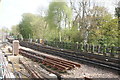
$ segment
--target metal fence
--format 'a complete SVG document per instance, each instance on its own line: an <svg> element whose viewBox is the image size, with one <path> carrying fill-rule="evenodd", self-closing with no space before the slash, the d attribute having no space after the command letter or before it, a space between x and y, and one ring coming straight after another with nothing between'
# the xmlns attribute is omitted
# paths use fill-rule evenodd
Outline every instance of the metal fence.
<svg viewBox="0 0 120 80"><path fill-rule="evenodd" d="M67 50L72 51L73 51L77 52L82 53L82 52L87 54L91 53L90 54L102 55L107 57L120 59L120 47L110 46L105 46L90 44L76 43L68 42L64 42L50 41L44 41L44 45L52 46L53 47ZM28 40L23 40L31 43L33 42L36 43L40 43L40 40L39 39L35 40L30 40L26 39ZM12 42L10 39L9 42Z"/></svg>
<svg viewBox="0 0 120 80"><path fill-rule="evenodd" d="M70 50L78 52L82 52L95 54L100 55L112 57L115 58L113 57L117 58L120 58L120 48L119 47L111 46L110 47L106 46L97 45L91 44L75 43L69 42L63 42L49 41L45 41L44 44L50 46L58 48Z"/></svg>

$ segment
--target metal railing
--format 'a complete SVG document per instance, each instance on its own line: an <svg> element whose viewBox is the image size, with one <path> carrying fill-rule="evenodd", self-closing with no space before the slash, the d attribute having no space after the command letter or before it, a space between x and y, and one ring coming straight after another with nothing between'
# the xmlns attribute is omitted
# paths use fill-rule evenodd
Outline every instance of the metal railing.
<svg viewBox="0 0 120 80"><path fill-rule="evenodd" d="M114 58L120 58L120 48L119 47L111 46L105 46L90 44L77 43L67 42L63 42L49 41L44 41L44 44L50 46L58 48L65 49L73 51L80 52L92 53L93 54L106 56Z"/></svg>
<svg viewBox="0 0 120 80"><path fill-rule="evenodd" d="M107 57L120 59L120 47L112 46L104 46L100 45L88 44L79 43L65 42L50 41L44 41L44 45L46 45L58 48L63 49L64 49L77 52L81 52L94 54L99 55L107 56ZM30 39L32 40L25 39L27 40L23 40L29 42L40 43L39 39L34 40ZM9 40L9 42L12 42L12 40Z"/></svg>

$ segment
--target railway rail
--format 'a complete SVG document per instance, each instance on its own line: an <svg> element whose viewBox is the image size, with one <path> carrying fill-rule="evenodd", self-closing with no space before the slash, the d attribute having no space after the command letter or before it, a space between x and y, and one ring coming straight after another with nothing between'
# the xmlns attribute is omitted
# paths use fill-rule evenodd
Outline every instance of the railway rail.
<svg viewBox="0 0 120 80"><path fill-rule="evenodd" d="M65 60L60 59L48 56L35 53L36 52L29 51L22 49L20 49L20 54L22 54L22 55L32 59L35 61L39 62L45 65L49 66L58 70L59 71L66 72L64 71L72 69L76 67L80 67L80 64L79 64Z"/></svg>
<svg viewBox="0 0 120 80"><path fill-rule="evenodd" d="M85 54L87 53L78 52L70 51L58 48L56 48L49 46L44 45L36 43L32 43L25 41L20 41L20 45L26 47L39 51L44 52L48 54L56 55L57 56L68 59L69 60L80 62L92 63L92 64L105 67L109 68L113 70L118 71L119 75L120 73L120 59L112 58L101 55L97 56L99 55L95 55L90 53Z"/></svg>
<svg viewBox="0 0 120 80"><path fill-rule="evenodd" d="M91 63L95 65L106 67L116 71L120 72L120 65L119 62L120 64L120 59L115 59L106 57L108 58L104 59L102 58L105 56L101 57L103 56L94 56L96 55L93 56L92 54L78 53L73 51L69 51L61 49L48 46L39 44L38 43L20 42L21 46L25 46L26 47L31 48L38 51L45 52L45 53L54 55L65 58L69 60L80 62L82 61L87 63ZM95 58L97 57L98 59Z"/></svg>
<svg viewBox="0 0 120 80"><path fill-rule="evenodd" d="M44 60L46 62L45 60L49 60L47 61L55 63L54 65L56 64L61 65L67 67L71 69L75 67L81 67L80 64L73 62L60 59L51 57L49 56L41 55L34 52L28 50L20 49L20 54L27 57L28 58L32 59L33 61L40 62L43 64L44 64ZM36 70L35 69L31 67L31 65L25 63L26 61L25 62L20 60L20 63L24 65L24 66L30 73L33 77L33 78L37 79L48 80L50 79L51 80L51 78L47 78L40 75L42 73L36 73ZM41 66L41 67L46 69L48 71L57 75L57 79L55 79L55 80L59 79L57 80L62 80L63 79L64 80L64 77L61 76L63 75L61 75L57 72L50 69L43 65L39 65ZM84 80L94 80L94 79L86 77L83 77ZM52 65L48 63L50 65L48 66L54 67L61 70L61 68L58 68L61 66L56 67L58 66L53 66ZM44 58L43 57L45 58L41 60L40 57ZM64 69L63 67L62 71ZM83 79L81 78L80 78L81 80ZM75 80L77 80L76 78ZM62 63L64 64L61 64ZM66 77L65 79L66 80Z"/></svg>
<svg viewBox="0 0 120 80"><path fill-rule="evenodd" d="M35 69L35 68L33 68L33 66L31 66L30 64L26 64L27 63L21 60L19 61L25 68L32 75L31 78L39 78L39 79L43 79L43 76L40 75L40 73L36 72L39 71L38 68ZM37 70L37 71L36 70Z"/></svg>

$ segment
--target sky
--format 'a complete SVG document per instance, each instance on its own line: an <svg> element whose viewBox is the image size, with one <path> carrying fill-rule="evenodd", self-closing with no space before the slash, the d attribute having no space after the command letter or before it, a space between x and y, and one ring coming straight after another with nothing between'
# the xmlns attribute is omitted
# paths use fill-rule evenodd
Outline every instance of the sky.
<svg viewBox="0 0 120 80"><path fill-rule="evenodd" d="M10 29L12 25L16 25L17 24L21 21L22 17L21 15L24 13L31 13L36 14L38 13L38 9L40 8L43 9L41 8L47 9L49 4L51 0L1 0L0 5L0 28L5 27L9 28ZM115 0L103 0L105 1L101 0L96 0L98 3L98 5L100 1L100 4L106 6L104 7L108 8L109 12L111 12L113 15L114 9L114 5L116 5L112 2Z"/></svg>
<svg viewBox="0 0 120 80"><path fill-rule="evenodd" d="M49 0L2 0L0 4L0 27L8 27L9 28L13 25L15 25L19 23L22 17L20 16L24 13L31 13L36 14L38 12L38 8L47 8L49 4Z"/></svg>

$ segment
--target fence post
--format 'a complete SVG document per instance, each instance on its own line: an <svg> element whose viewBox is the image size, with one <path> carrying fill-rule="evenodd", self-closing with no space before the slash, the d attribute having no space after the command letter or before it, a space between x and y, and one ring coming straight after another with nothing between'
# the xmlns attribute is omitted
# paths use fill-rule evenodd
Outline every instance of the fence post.
<svg viewBox="0 0 120 80"><path fill-rule="evenodd" d="M97 51L99 55L100 53L100 47L102 46L98 45L98 50Z"/></svg>
<svg viewBox="0 0 120 80"><path fill-rule="evenodd" d="M103 55L106 56L106 46L103 46Z"/></svg>
<svg viewBox="0 0 120 80"><path fill-rule="evenodd" d="M120 47L117 48L118 59L120 59Z"/></svg>
<svg viewBox="0 0 120 80"><path fill-rule="evenodd" d="M89 51L91 54L92 50L92 46L93 45L89 44Z"/></svg>
<svg viewBox="0 0 120 80"><path fill-rule="evenodd" d="M114 57L114 53L113 55L114 51L114 47L112 45L111 49L111 53L110 51L111 57Z"/></svg>
<svg viewBox="0 0 120 80"><path fill-rule="evenodd" d="M94 53L94 45L92 43L92 53Z"/></svg>
<svg viewBox="0 0 120 80"><path fill-rule="evenodd" d="M86 45L86 52L88 52L89 46L88 42Z"/></svg>
<svg viewBox="0 0 120 80"><path fill-rule="evenodd" d="M84 44L80 43L80 51L83 51L83 45Z"/></svg>

